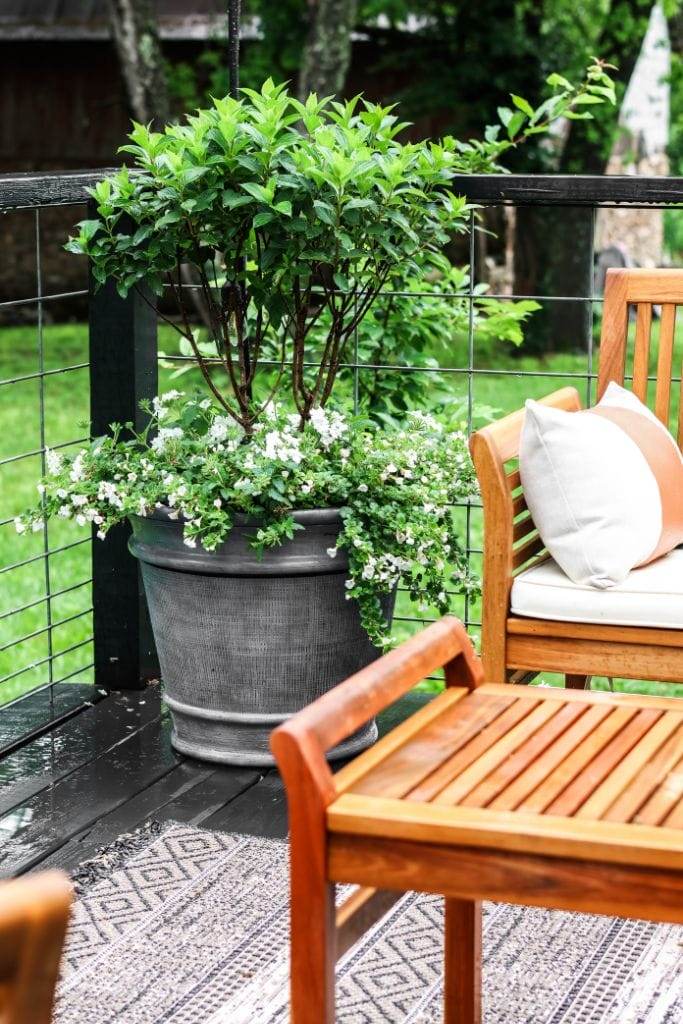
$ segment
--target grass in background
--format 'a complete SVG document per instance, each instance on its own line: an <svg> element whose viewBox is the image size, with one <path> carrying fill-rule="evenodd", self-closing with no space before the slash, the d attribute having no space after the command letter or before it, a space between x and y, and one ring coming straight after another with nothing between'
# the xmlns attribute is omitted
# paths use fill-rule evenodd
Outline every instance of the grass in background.
<svg viewBox="0 0 683 1024"><path fill-rule="evenodd" d="M91 594L88 582L91 574L89 530L55 520L48 527L49 548L53 550L80 540L85 542L49 557L49 581L52 592L68 591L52 600L53 680L68 676L74 682L92 682L92 637ZM48 666L47 602L37 603L45 595L46 577L42 558L0 575L0 679L19 671L16 677L0 684L0 705L50 681ZM585 354L559 354L542 359L497 353L492 364L478 367L507 371L503 373L473 373L474 406L504 413L520 407L527 397L539 397L567 384L577 385L585 401L585 383L570 376L587 372ZM51 447L83 437L87 432L88 408L88 369L82 368L44 378L45 441ZM40 381L30 380L0 388L0 460L40 448ZM42 469L39 455L0 465L0 520L16 515L36 499L35 485ZM0 328L0 378L9 379L38 371L37 333L34 326ZM88 362L86 324L46 325L43 335L46 370ZM0 527L0 569L40 554L43 547L43 534L18 537L11 523ZM404 638L435 614L433 609L415 609L406 593L398 594L395 636ZM683 695L683 686L617 680L618 689ZM160 369L160 390L175 386L190 390L201 382L196 370L173 380L173 370ZM456 402L466 403L469 384L466 372L445 375L447 393ZM481 510L470 510L470 543L475 550L482 547ZM466 342L456 339L448 364L452 366L467 366ZM159 334L159 347L169 353L177 351L174 332L162 324ZM467 512L461 509L454 511L462 539L466 536ZM480 622L480 601L472 601L468 610L471 623ZM464 600L454 594L452 611L464 618ZM32 607L9 616L4 613L29 603ZM593 686L607 687L607 680L595 680ZM558 683L560 678L547 675L543 681ZM474 554L473 566L480 570L480 557ZM473 625L471 631L476 638L479 630ZM543 375L528 378L527 372Z"/></svg>

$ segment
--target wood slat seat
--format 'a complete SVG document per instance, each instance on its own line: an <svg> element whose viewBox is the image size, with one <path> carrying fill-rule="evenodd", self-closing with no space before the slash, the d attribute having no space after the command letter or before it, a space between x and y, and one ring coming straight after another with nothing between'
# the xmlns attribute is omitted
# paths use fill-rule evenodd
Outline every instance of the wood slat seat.
<svg viewBox="0 0 683 1024"><path fill-rule="evenodd" d="M445 899L445 1024L481 1024L481 899L490 899L550 908L683 923L683 701L656 697L484 682L482 667L461 624L448 616L334 689L274 731L271 744L287 788L291 835L291 1024L331 1024L334 1020L334 961L407 890L441 894ZM447 690L333 776L324 753L419 681L443 666ZM334 894L337 883L359 886L338 910Z"/></svg>
<svg viewBox="0 0 683 1024"><path fill-rule="evenodd" d="M327 824L333 834L375 835L379 833L411 841L432 841L437 834L440 843L563 856L569 853L588 860L597 850L606 862L683 868L683 701L489 683L471 692L453 688L435 700L437 714L397 746L390 734L370 752L335 774L338 797L327 809Z"/></svg>

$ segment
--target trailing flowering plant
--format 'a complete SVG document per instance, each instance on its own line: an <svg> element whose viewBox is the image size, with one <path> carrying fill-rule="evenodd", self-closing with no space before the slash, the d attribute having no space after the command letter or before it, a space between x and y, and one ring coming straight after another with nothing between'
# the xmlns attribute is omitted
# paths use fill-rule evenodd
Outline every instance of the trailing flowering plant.
<svg viewBox="0 0 683 1024"><path fill-rule="evenodd" d="M315 407L302 431L298 415L269 409L246 444L244 430L209 399L187 398L176 390L157 399L150 410L150 428L128 437L116 426L111 436L99 438L68 459L53 451L47 455L48 473L39 486L43 504L16 521L20 532L38 525L46 514L95 525L100 536L129 516L146 516L161 505L170 508L170 517L182 520L185 545L213 550L226 538L237 512L256 517L263 523L253 543L260 552L291 537L298 526L291 515L295 510L339 507L343 524L338 543L349 557L347 594L358 602L362 623L377 646L389 642L379 600L402 579L414 600L448 611L447 591L454 583L459 591L475 586L453 527L450 505L473 496L476 486L464 433L444 433L432 416L410 413L404 429L380 430L373 424ZM327 549L329 558L337 557L338 547Z"/></svg>

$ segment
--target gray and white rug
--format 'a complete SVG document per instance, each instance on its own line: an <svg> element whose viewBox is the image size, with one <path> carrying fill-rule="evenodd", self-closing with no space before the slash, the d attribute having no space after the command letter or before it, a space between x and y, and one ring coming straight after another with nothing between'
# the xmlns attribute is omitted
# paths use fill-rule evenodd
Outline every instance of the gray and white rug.
<svg viewBox="0 0 683 1024"><path fill-rule="evenodd" d="M104 861L105 878L86 870L67 944L54 1024L287 1024L287 854L285 843L200 830L176 823L142 839L143 845L126 859L119 852ZM679 1024L683 1019L683 928L498 905L488 905L485 918L485 1024ZM442 1013L442 902L437 897L407 895L337 966L337 1022L346 1024L438 1024Z"/></svg>

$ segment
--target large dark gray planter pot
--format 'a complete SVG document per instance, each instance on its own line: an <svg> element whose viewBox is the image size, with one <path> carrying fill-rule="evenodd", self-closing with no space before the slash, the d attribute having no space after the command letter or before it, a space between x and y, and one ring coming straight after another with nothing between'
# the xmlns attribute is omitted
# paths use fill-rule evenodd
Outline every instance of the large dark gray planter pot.
<svg viewBox="0 0 683 1024"><path fill-rule="evenodd" d="M294 518L305 527L280 547L266 551L261 561L247 543L259 527L255 521L240 517L224 543L214 553L182 544L182 524L169 518L168 509L159 509L151 518L132 517L133 533L128 547L140 562L168 705L173 717L172 743L179 752L213 762L258 766L274 764L268 745L269 734L275 726L379 655L362 628L356 603L346 600L345 583L348 566L343 550L332 559L326 551L335 545L342 523L335 509L297 512ZM371 721L331 753L332 757L345 757L369 746L377 737L375 722ZM387 598L385 611L389 620L393 611L393 595Z"/></svg>

